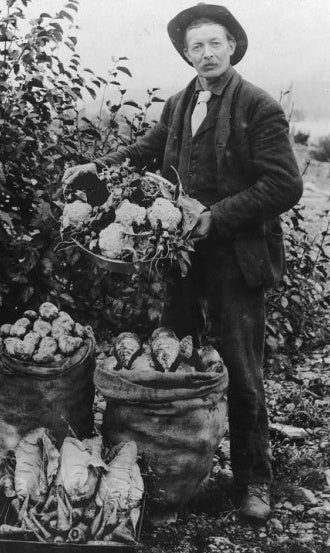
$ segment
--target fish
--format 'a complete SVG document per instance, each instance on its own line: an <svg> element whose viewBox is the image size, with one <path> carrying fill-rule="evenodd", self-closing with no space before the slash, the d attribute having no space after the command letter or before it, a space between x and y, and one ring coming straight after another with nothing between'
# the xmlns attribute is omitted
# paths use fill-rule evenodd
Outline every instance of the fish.
<svg viewBox="0 0 330 553"><path fill-rule="evenodd" d="M176 367L176 362L179 358L180 350L180 342L173 331L164 327L160 327L152 333L150 345L151 345L152 356L156 363L162 372L174 372Z"/></svg>
<svg viewBox="0 0 330 553"><path fill-rule="evenodd" d="M128 332L124 332L119 334L115 341L114 346L114 352L122 368L129 369L132 362L134 358L138 355L141 350L142 346L140 339L135 333Z"/></svg>

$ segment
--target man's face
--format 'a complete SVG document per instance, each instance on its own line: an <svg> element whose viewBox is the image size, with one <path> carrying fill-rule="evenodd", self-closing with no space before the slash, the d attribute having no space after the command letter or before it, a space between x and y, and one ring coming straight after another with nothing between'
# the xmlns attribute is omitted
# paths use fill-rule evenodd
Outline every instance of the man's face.
<svg viewBox="0 0 330 553"><path fill-rule="evenodd" d="M230 64L230 56L234 53L235 47L234 41L228 40L225 28L221 25L214 23L204 23L199 26L187 30L186 35L186 46L184 53L187 58L192 64L196 70L199 76L208 80L212 80L218 77L226 71Z"/></svg>

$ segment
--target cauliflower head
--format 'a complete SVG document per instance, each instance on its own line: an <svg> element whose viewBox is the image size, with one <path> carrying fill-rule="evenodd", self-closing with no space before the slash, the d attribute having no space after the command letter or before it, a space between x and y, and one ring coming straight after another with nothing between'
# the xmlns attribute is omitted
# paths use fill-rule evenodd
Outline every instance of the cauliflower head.
<svg viewBox="0 0 330 553"><path fill-rule="evenodd" d="M99 247L102 255L110 259L120 259L122 254L125 249L133 247L133 241L126 237L124 233L125 229L122 224L116 223L112 223L101 231L99 235Z"/></svg>
<svg viewBox="0 0 330 553"><path fill-rule="evenodd" d="M63 211L62 222L62 227L65 228L69 226L76 226L83 222L90 217L92 211L92 207L89 203L79 200L75 200L74 202L66 204Z"/></svg>
<svg viewBox="0 0 330 553"><path fill-rule="evenodd" d="M155 229L157 225L158 220L160 220L162 228L169 231L175 231L182 219L182 214L180 210L173 205L171 201L165 198L157 198L154 202L152 206L147 210L147 216L150 222L151 226Z"/></svg>
<svg viewBox="0 0 330 553"><path fill-rule="evenodd" d="M145 221L146 217L146 209L138 205L131 203L129 200L125 199L117 209L116 212L116 222L122 225L126 228L132 227L133 222L141 226Z"/></svg>

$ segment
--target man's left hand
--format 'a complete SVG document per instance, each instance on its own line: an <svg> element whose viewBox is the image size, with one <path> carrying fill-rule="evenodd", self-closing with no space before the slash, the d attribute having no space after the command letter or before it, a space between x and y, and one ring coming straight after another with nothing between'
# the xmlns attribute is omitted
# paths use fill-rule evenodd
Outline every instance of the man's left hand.
<svg viewBox="0 0 330 553"><path fill-rule="evenodd" d="M190 237L196 242L207 238L209 235L213 226L212 216L210 211L204 211L200 216L195 227L194 228Z"/></svg>

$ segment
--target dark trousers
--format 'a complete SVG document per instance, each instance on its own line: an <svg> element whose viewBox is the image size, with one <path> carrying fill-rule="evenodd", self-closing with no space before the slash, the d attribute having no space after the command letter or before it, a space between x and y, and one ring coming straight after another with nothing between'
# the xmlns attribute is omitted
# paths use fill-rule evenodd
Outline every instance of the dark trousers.
<svg viewBox="0 0 330 553"><path fill-rule="evenodd" d="M162 321L162 325L172 328L180 338L189 334L193 336L196 346L199 342L205 319L202 307L203 301L207 301L212 333L218 340L221 352L229 373L228 409L230 436L231 460L235 482L239 485L261 482L270 482L272 477L268 431L268 420L264 393L262 369L263 363L265 315L264 300L264 291L262 287L248 287L237 263L232 244L225 244L215 239L208 239L198 243L191 268L187 277L183 278L177 273L173 273L171 280L167 286L167 294Z"/></svg>

